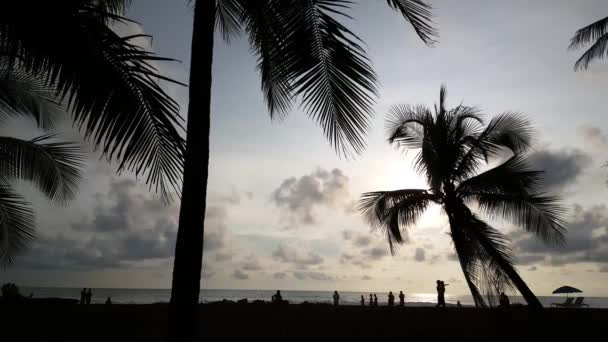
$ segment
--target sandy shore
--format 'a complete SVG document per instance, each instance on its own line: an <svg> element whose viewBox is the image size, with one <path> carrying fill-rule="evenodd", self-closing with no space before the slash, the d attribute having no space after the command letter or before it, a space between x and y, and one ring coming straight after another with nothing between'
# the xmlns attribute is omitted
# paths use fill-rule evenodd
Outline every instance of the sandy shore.
<svg viewBox="0 0 608 342"><path fill-rule="evenodd" d="M541 314L530 312L524 308L483 310L471 308L449 308L445 309L384 307L372 308L364 307L336 307L320 304L275 306L267 304L201 304L200 323L202 337L207 341L234 340L248 341L293 340L327 341L346 340L364 340L373 341L388 337L414 341L423 338L433 342L437 339L497 340L530 338L534 336L543 340L559 337L605 339L608 323L608 310L595 309L545 310ZM167 304L137 305L99 305L31 304L16 306L0 305L0 331L3 336L13 336L22 341L163 341L166 331Z"/></svg>

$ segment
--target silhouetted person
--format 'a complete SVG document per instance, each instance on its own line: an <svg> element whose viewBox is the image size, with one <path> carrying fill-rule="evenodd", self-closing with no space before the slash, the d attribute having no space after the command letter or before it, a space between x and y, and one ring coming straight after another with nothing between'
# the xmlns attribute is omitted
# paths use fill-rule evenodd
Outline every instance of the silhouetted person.
<svg viewBox="0 0 608 342"><path fill-rule="evenodd" d="M462 305L460 301L458 300L456 305L458 309L459 308L462 308Z"/></svg>
<svg viewBox="0 0 608 342"><path fill-rule="evenodd" d="M500 295L499 301L500 307L509 307L510 305L510 301L507 295L503 292Z"/></svg>
<svg viewBox="0 0 608 342"><path fill-rule="evenodd" d="M87 293L86 294L86 304L90 304L91 302L92 297L92 293L91 288L89 288Z"/></svg>
<svg viewBox="0 0 608 342"><path fill-rule="evenodd" d="M437 307L441 307L440 306L445 308L446 305L445 300L445 286L449 285L450 284L445 284L443 281L439 280L437 280L437 286L438 300Z"/></svg>
<svg viewBox="0 0 608 342"><path fill-rule="evenodd" d="M365 306L365 300L363 295L361 295L361 297L360 302L361 306Z"/></svg>
<svg viewBox="0 0 608 342"><path fill-rule="evenodd" d="M110 305L112 304L111 297L108 297L105 303L106 305Z"/></svg>
<svg viewBox="0 0 608 342"><path fill-rule="evenodd" d="M281 290L277 290L276 294L272 296L271 301L273 303L278 304L283 302L282 297L280 291Z"/></svg>
<svg viewBox="0 0 608 342"><path fill-rule="evenodd" d="M403 307L404 305L404 300L405 296L402 291L400 291L399 298L400 302L400 306Z"/></svg>
<svg viewBox="0 0 608 342"><path fill-rule="evenodd" d="M395 298L392 292L393 291L389 291L388 300L388 306L394 306L394 300Z"/></svg>
<svg viewBox="0 0 608 342"><path fill-rule="evenodd" d="M371 293L369 296L369 305L371 308L374 304L373 297Z"/></svg>
<svg viewBox="0 0 608 342"><path fill-rule="evenodd" d="M377 307L378 305L378 299L376 294L374 294L374 306Z"/></svg>
<svg viewBox="0 0 608 342"><path fill-rule="evenodd" d="M334 306L338 306L339 304L340 297L337 291L334 291L333 298Z"/></svg>
<svg viewBox="0 0 608 342"><path fill-rule="evenodd" d="M80 304L85 304L86 296L86 288L83 288L80 294Z"/></svg>

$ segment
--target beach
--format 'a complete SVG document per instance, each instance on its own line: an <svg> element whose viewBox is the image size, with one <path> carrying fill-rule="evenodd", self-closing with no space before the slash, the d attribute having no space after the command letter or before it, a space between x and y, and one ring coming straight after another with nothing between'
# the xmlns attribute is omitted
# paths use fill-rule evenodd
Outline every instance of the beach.
<svg viewBox="0 0 608 342"><path fill-rule="evenodd" d="M358 340L374 341L386 338L416 339L423 338L433 342L438 339L473 340L503 340L535 337L544 339L570 337L578 340L585 337L602 337L605 333L605 327L608 322L608 309L546 309L539 313L522 308L497 309L408 307L381 307L333 306L325 304L292 304L288 305L224 303L200 304L199 327L202 339L207 341L236 340L246 341L305 340L315 341ZM85 305L32 303L12 306L0 304L0 315L3 336L12 336L25 341L147 341L163 341L166 333L167 304L131 305L105 305L101 304Z"/></svg>

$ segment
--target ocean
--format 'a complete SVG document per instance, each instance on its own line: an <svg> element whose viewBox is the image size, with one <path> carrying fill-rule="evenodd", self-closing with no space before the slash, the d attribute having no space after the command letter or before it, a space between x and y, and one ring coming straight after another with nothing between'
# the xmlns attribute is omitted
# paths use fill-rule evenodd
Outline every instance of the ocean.
<svg viewBox="0 0 608 342"><path fill-rule="evenodd" d="M147 304L168 302L170 298L170 289L142 289L92 288L92 303L104 303L109 296L113 303L134 304ZM200 301L204 303L219 301L225 299L235 301L246 297L249 301L258 300L270 301L271 297L275 292L274 290L238 290L202 289L200 295ZM295 304L304 302L317 303L331 303L333 291L297 291L281 290L283 299ZM21 287L20 292L27 296L32 293L34 297L50 297L79 299L81 288L47 287ZM406 306L434 306L436 302L436 294L422 293L405 293ZM363 293L367 306L370 292L340 292L340 302L344 305L360 305L360 297ZM452 295L446 294L446 303L455 304L459 301L466 306L474 305L471 297L467 295ZM586 297L584 302L595 308L608 308L608 297ZM547 307L553 303L565 301L563 296L538 296L539 300ZM379 305L386 305L388 293L377 293ZM522 297L510 296L511 303L525 303ZM396 302L398 302L398 291L394 293Z"/></svg>

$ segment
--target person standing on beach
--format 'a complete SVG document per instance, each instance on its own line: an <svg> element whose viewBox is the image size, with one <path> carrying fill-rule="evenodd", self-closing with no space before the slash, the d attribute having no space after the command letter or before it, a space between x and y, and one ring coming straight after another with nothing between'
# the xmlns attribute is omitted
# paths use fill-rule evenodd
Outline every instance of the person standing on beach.
<svg viewBox="0 0 608 342"><path fill-rule="evenodd" d="M334 306L338 306L339 305L339 301L340 297L337 291L334 291L333 297L334 305Z"/></svg>
<svg viewBox="0 0 608 342"><path fill-rule="evenodd" d="M388 300L388 306L394 306L394 300L395 298L392 292L393 291L389 291Z"/></svg>
<svg viewBox="0 0 608 342"><path fill-rule="evenodd" d="M403 307L404 305L404 299L405 297L402 291L400 291L399 298L400 302L400 306Z"/></svg>
<svg viewBox="0 0 608 342"><path fill-rule="evenodd" d="M369 296L369 306L372 307L374 302L373 301L373 297L371 293Z"/></svg>
<svg viewBox="0 0 608 342"><path fill-rule="evenodd" d="M90 304L91 302L92 297L92 293L91 288L89 288L87 293L86 294L86 304Z"/></svg>
<svg viewBox="0 0 608 342"><path fill-rule="evenodd" d="M450 284L445 284L443 281L439 280L437 280L437 284L438 302L436 307L440 307L440 306L445 308L446 307L445 298L445 286L449 285Z"/></svg>
<svg viewBox="0 0 608 342"><path fill-rule="evenodd" d="M361 297L360 302L361 306L365 306L365 300L363 295L361 295Z"/></svg>
<svg viewBox="0 0 608 342"><path fill-rule="evenodd" d="M85 304L86 292L86 288L83 288L80 294L80 304Z"/></svg>
<svg viewBox="0 0 608 342"><path fill-rule="evenodd" d="M378 299L376 294L374 294L374 299L373 303L374 301L374 306L377 307L378 305Z"/></svg>

